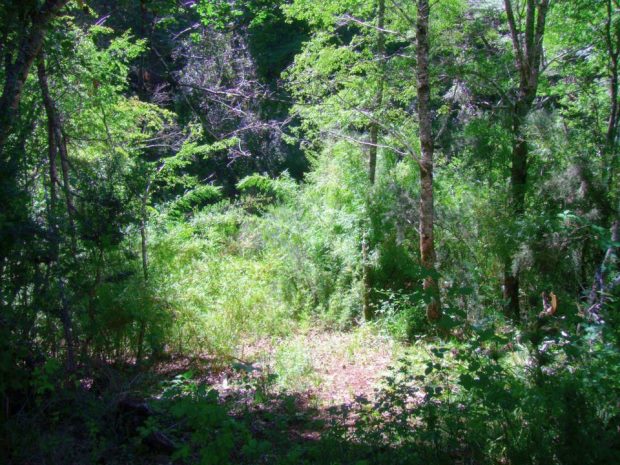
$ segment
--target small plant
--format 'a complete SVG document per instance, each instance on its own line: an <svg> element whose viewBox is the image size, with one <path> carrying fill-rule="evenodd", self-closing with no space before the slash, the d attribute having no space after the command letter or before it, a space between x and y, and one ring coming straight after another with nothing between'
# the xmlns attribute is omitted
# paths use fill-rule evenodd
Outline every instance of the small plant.
<svg viewBox="0 0 620 465"><path fill-rule="evenodd" d="M295 391L303 391L315 387L319 384L320 380L316 372L310 355L302 340L296 340L294 339L283 343L278 346L275 357L274 371L277 375L277 384L284 389Z"/></svg>
<svg viewBox="0 0 620 465"><path fill-rule="evenodd" d="M219 393L203 384L199 384L194 381L192 372L186 372L174 378L163 391L163 398L169 402L169 412L187 427L192 432L190 441L181 445L174 454L173 458L193 463L192 456L197 455L200 465L217 465L230 463L230 458L237 444L248 442L248 433L243 424L237 422L229 416L225 407L219 403Z"/></svg>
<svg viewBox="0 0 620 465"><path fill-rule="evenodd" d="M425 311L425 305L420 292L412 293L406 293L389 290L380 291L381 299L378 307L376 313L379 318L379 325L386 329L389 334L401 341L412 340L417 336L423 334L429 327Z"/></svg>

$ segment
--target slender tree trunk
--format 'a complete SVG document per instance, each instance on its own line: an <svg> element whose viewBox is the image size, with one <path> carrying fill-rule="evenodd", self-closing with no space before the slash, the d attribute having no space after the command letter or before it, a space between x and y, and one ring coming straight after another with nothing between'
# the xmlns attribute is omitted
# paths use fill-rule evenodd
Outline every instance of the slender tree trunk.
<svg viewBox="0 0 620 465"><path fill-rule="evenodd" d="M614 182L615 174L617 167L617 146L616 142L618 130L619 105L618 104L618 83L619 81L617 56L612 66L610 81L610 100L611 106L606 140L607 166L607 180L606 184L608 191L612 189Z"/></svg>
<svg viewBox="0 0 620 465"><path fill-rule="evenodd" d="M522 218L526 210L526 200L528 164L528 146L524 128L527 117L532 108L537 92L542 57L543 43L549 0L526 0L524 31L518 26L513 7L512 0L504 0L505 9L507 16L515 57L515 67L519 75L519 87L512 111L512 146L510 188L510 207L515 219ZM516 251L516 245L511 247L506 256L504 266L504 275L503 296L507 304L505 310L508 317L516 321L520 321L519 288L520 290L519 270L514 268L513 264Z"/></svg>
<svg viewBox="0 0 620 465"><path fill-rule="evenodd" d="M606 156L607 174L606 185L608 190L612 189L616 167L616 155L617 146L616 142L618 134L618 120L620 116L619 100L619 75L620 43L620 26L614 24L613 18L614 14L614 9L611 0L607 0L606 5L607 17L605 25L605 39L609 61L608 69L609 73L609 86L610 108L606 138L606 143L605 150Z"/></svg>
<svg viewBox="0 0 620 465"><path fill-rule="evenodd" d="M148 281L148 260L147 237L147 199L148 193L146 193L142 199L141 214L140 228L141 240L141 248L142 262L144 281Z"/></svg>
<svg viewBox="0 0 620 465"><path fill-rule="evenodd" d="M148 282L148 253L147 222L147 204L150 190L151 182L149 181L146 189L142 198L141 209L140 231L141 239L141 251L143 274L145 283ZM146 329L146 325L144 321L141 321L139 331L137 345L138 345L136 357L136 365L139 367L142 361L144 340Z"/></svg>
<svg viewBox="0 0 620 465"><path fill-rule="evenodd" d="M369 178L371 186L375 185L379 132L379 126L377 121L378 113L383 102L384 84L385 48L385 35L384 31L385 17L385 0L378 0L377 7L377 31L376 54L380 62L380 71L377 91L373 103L373 120L370 125L369 167L368 168ZM372 281L369 254L369 249L368 232L365 232L362 242L362 267L363 303L362 301L364 319L369 322L373 317L371 298Z"/></svg>
<svg viewBox="0 0 620 465"><path fill-rule="evenodd" d="M438 285L432 274L434 274L436 256L434 245L434 203L433 180L433 154L432 119L430 103L429 48L429 40L428 36L430 8L428 0L418 0L417 45L417 78L419 129L422 155L420 166L420 222L419 226L421 263L427 275L424 280L424 289L430 293L431 299L427 306L426 312L429 321L438 321L442 315L441 311Z"/></svg>
<svg viewBox="0 0 620 465"><path fill-rule="evenodd" d="M612 57L610 69L610 113L608 123L608 127L606 135L606 142L609 151L613 152L615 147L618 127L618 93L619 83L618 60L618 56Z"/></svg>
<svg viewBox="0 0 620 465"><path fill-rule="evenodd" d="M75 229L73 217L75 209L73 202L69 173L69 165L66 141L62 129L62 124L60 118L50 94L45 66L45 55L42 51L38 66L38 73L40 86L42 90L43 96L44 104L48 118L48 130L53 131L54 141L54 145L60 158L63 183L62 183L70 229L70 233L72 244L72 252L76 251L76 244ZM57 171L54 165L55 172ZM58 179L56 174L56 180Z"/></svg>
<svg viewBox="0 0 620 465"><path fill-rule="evenodd" d="M56 210L57 198L58 175L57 171L56 160L58 150L56 141L54 123L53 124L54 117L52 113L54 110L49 91L44 61L41 57L38 62L38 80L41 90L47 117L48 141L48 154L50 185L50 204L51 216L50 223L52 228L56 227L55 219L53 219Z"/></svg>
<svg viewBox="0 0 620 465"><path fill-rule="evenodd" d="M378 137L378 125L373 122L370 128L370 136L369 159L369 178L371 185L374 185L376 176L377 149Z"/></svg>
<svg viewBox="0 0 620 465"><path fill-rule="evenodd" d="M50 194L48 219L51 239L51 245L50 249L51 259L46 275L46 280L48 283L53 280L53 267L58 263L59 253L59 239L57 215L57 196L58 176L56 163L57 151L57 147L52 120L49 116L49 94L43 60L39 59L38 68L38 77L47 115L48 143L49 183ZM52 324L53 320L49 315L47 319L48 330L51 336L55 334L55 329ZM52 336L51 352L53 357L57 356L56 336ZM48 288L52 286L48 284Z"/></svg>
<svg viewBox="0 0 620 465"><path fill-rule="evenodd" d="M46 0L42 7L32 14L32 23L27 33L24 34L19 44L14 62L8 60L5 69L5 79L2 94L0 98L0 160L4 159L3 149L7 139L13 130L16 121L23 88L33 63L41 48L48 24L68 2L68 0Z"/></svg>
<svg viewBox="0 0 620 465"><path fill-rule="evenodd" d="M365 233L362 242L362 286L363 284L362 308L365 322L373 319L373 313L371 299L371 291L372 285L370 271L368 237L368 233Z"/></svg>
<svg viewBox="0 0 620 465"><path fill-rule="evenodd" d="M522 217L525 212L525 199L527 184L528 160L528 144L523 129L525 118L531 107L525 102L517 102L514 110L512 131L513 137L511 160L511 173L510 184L511 188L510 199L510 207L516 218ZM517 322L520 318L519 290L520 286L518 269L513 269L514 250L511 250L506 259L504 266L503 298L506 302L506 314Z"/></svg>
<svg viewBox="0 0 620 465"><path fill-rule="evenodd" d="M71 243L71 250L75 255L77 248L77 243L74 217L75 207L73 201L73 195L71 191L70 174L70 168L67 149L66 138L62 130L60 119L56 119L56 134L60 157L63 182L63 189L69 224L69 232Z"/></svg>
<svg viewBox="0 0 620 465"><path fill-rule="evenodd" d="M380 72L377 92L374 99L373 105L374 119L377 120L377 113L383 103L384 83L385 51L385 34L384 30L385 20L385 0L378 0L377 21L377 32L376 55L380 63ZM379 127L377 121L372 121L370 128L369 167L369 175L370 183L374 184L376 176L376 169L378 145Z"/></svg>
<svg viewBox="0 0 620 465"><path fill-rule="evenodd" d="M52 233L52 248L53 262L59 267L60 259L59 243L60 239L56 215L57 194L56 187L58 180L56 165L56 155L60 148L58 141L58 123L57 116L54 104L50 94L45 67L44 56L40 56L37 66L39 84L41 91L47 118L48 132L48 151L50 178L50 217L49 221ZM66 366L68 371L71 372L75 370L75 352L72 325L72 316L66 296L64 283L61 276L58 276L58 282L60 297L60 314L65 340L67 351Z"/></svg>

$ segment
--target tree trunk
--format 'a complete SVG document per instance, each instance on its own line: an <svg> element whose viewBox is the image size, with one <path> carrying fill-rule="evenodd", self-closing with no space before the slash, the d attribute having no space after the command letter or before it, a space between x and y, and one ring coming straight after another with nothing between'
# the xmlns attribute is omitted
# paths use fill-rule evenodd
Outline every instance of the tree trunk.
<svg viewBox="0 0 620 465"><path fill-rule="evenodd" d="M418 0L417 45L417 77L419 129L422 155L420 166L420 225L419 223L421 264L427 275L424 279L424 289L430 293L431 299L427 306L426 312L429 321L438 321L441 317L441 311L438 285L433 276L435 265L434 228L433 158L432 116L430 106L429 46L429 40L428 36L430 8L428 0Z"/></svg>
<svg viewBox="0 0 620 465"><path fill-rule="evenodd" d="M56 211L57 197L58 176L56 163L57 151L57 146L54 127L53 104L50 97L44 61L41 57L38 62L38 80L41 91L47 118L48 140L48 156L50 183L50 209L51 211L50 224L53 230L56 228L55 211Z"/></svg>
<svg viewBox="0 0 620 465"><path fill-rule="evenodd" d="M519 102L516 104L513 127L513 136L511 160L511 207L515 214L520 216L525 213L525 200L527 184L528 162L528 145L524 131L524 127L525 119L531 108L531 104L524 102Z"/></svg>
<svg viewBox="0 0 620 465"><path fill-rule="evenodd" d="M515 218L521 218L525 212L525 198L527 183L528 159L528 145L523 130L525 119L530 110L530 106L525 102L517 102L514 110L512 131L513 136L511 160L510 197L510 206ZM513 267L514 254L516 247L511 247L504 266L504 276L503 297L506 302L506 315L516 321L520 321L519 286L519 270Z"/></svg>
<svg viewBox="0 0 620 465"><path fill-rule="evenodd" d="M370 125L369 167L368 168L369 178L371 186L375 185L378 148L379 126L377 120L378 116L377 114L381 107L383 100L385 52L385 35L384 31L385 13L385 0L378 0L377 21L377 35L376 52L377 56L380 61L380 72L377 92L374 99L373 106L373 120ZM365 321L370 321L373 317L373 313L371 299L371 292L372 284L370 270L368 234L366 231L362 243L362 270L363 300L362 304L364 317Z"/></svg>
<svg viewBox="0 0 620 465"><path fill-rule="evenodd" d="M618 134L618 120L620 116L619 99L619 72L618 68L620 56L620 26L616 25L614 30L613 14L614 15L613 7L611 0L607 0L606 9L607 13L607 17L605 25L605 39L609 61L608 69L609 75L609 85L610 107L605 145L606 163L606 185L608 190L612 189L616 167L616 152L617 146L616 142Z"/></svg>
<svg viewBox="0 0 620 465"><path fill-rule="evenodd" d="M362 240L362 277L363 295L362 308L365 321L371 321L373 318L373 313L371 299L371 292L372 284L370 274L370 270L368 244L367 234L365 234Z"/></svg>
<svg viewBox="0 0 620 465"><path fill-rule="evenodd" d="M42 7L31 15L32 21L28 33L24 34L19 44L15 61L7 60L5 67L5 80L0 100L0 144L0 160L4 159L3 151L6 140L13 130L16 121L23 88L33 63L40 51L48 24L68 2L68 0L46 0Z"/></svg>
<svg viewBox="0 0 620 465"><path fill-rule="evenodd" d="M59 243L60 239L56 215L56 208L57 198L56 187L58 180L56 165L56 155L60 148L58 141L59 125L54 104L50 94L45 67L44 56L42 55L37 63L38 79L46 112L48 129L48 149L50 180L50 217L49 221L52 234L52 249L53 261L59 268ZM67 371L71 372L75 370L75 352L72 325L72 317L66 295L64 283L59 275L58 282L60 297L60 316L64 334L67 351L66 363Z"/></svg>
<svg viewBox="0 0 620 465"><path fill-rule="evenodd" d="M377 21L377 33L376 54L380 64L380 72L377 92L374 99L373 106L373 117L375 121L371 122L370 131L369 164L369 177L371 185L374 185L376 174L376 169L378 145L379 127L377 120L377 113L380 109L383 102L384 84L385 48L385 35L384 31L385 17L385 0L378 0Z"/></svg>
<svg viewBox="0 0 620 465"><path fill-rule="evenodd" d="M76 230L75 229L74 215L75 209L73 201L73 195L71 191L71 186L69 174L70 167L69 165L66 139L61 127L60 119L56 119L56 133L61 163L61 168L63 180L63 189L69 224L69 232L71 243L71 251L75 254L77 250Z"/></svg>
<svg viewBox="0 0 620 465"><path fill-rule="evenodd" d="M141 215L140 227L141 241L141 248L142 262L144 281L148 281L148 261L147 238L147 202L148 190L147 192L142 200Z"/></svg>
<svg viewBox="0 0 620 465"><path fill-rule="evenodd" d="M618 57L611 56L610 75L610 112L606 137L607 149L613 154L616 142L618 123L618 92L619 82L618 61Z"/></svg>
<svg viewBox="0 0 620 465"><path fill-rule="evenodd" d="M148 252L147 245L148 247L147 236L147 205L151 182L148 182L145 192L142 198L140 227L141 243L141 251L143 275L146 284L148 281ZM144 340L146 329L146 325L144 321L140 321L140 326L137 344L136 362L136 366L140 366L142 362Z"/></svg>
<svg viewBox="0 0 620 465"><path fill-rule="evenodd" d="M75 209L73 202L69 173L69 165L66 141L62 129L62 124L54 103L49 92L45 67L45 55L42 51L38 66L39 83L42 90L44 103L48 119L48 130L52 130L54 134L54 144L60 157L61 170L63 181L62 185L65 199L72 250L72 254L76 252L76 236L73 216ZM56 180L58 179L56 174Z"/></svg>
<svg viewBox="0 0 620 465"><path fill-rule="evenodd" d="M519 87L512 109L512 144L510 190L510 208L514 218L518 220L524 216L526 209L527 174L528 170L528 146L524 128L525 122L534 102L537 92L541 64L546 17L549 6L549 0L526 0L525 9L525 26L523 31L518 27L511 0L504 0L505 7L515 56L515 67L519 75ZM514 268L513 264L516 253L516 246L512 245L506 256L504 266L503 298L507 302L505 310L507 316L515 321L520 321L519 288L520 290L519 270Z"/></svg>

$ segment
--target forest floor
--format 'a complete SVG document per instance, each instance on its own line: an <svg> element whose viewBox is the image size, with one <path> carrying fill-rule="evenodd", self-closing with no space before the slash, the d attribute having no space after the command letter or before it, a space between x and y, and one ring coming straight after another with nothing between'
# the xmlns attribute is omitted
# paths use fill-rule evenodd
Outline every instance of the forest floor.
<svg viewBox="0 0 620 465"><path fill-rule="evenodd" d="M387 374L389 366L402 351L402 346L389 338L377 335L369 328L361 327L349 332L317 329L300 330L284 338L267 338L245 342L238 357L223 359L206 355L192 358L176 358L160 365L158 369L158 379L171 380L187 374L196 383L216 390L222 403L231 417L247 426L254 439L270 445L270 450L262 458L273 464L299 450L307 455L308 448L324 448L323 437L334 428L351 429L355 427L358 409L367 401L371 402L383 376ZM339 456L351 444L336 445L334 455Z"/></svg>
<svg viewBox="0 0 620 465"><path fill-rule="evenodd" d="M271 376L277 389L298 393L305 393L315 400L317 407L328 407L350 403L359 397L371 398L377 384L392 360L395 352L395 345L392 340L375 335L364 329L360 329L351 332L312 330L300 333L283 340L265 341L250 345L245 349L246 357L253 362L259 371L259 376Z"/></svg>
<svg viewBox="0 0 620 465"><path fill-rule="evenodd" d="M308 325L300 325L288 335L243 340L235 357L208 354L175 356L139 367L132 362L103 365L93 372L84 373L74 388L61 391L57 397L42 391L40 413L33 416L17 415L15 421L28 435L13 438L21 455L16 458L15 463L103 463L113 465L167 465L204 463L213 464L301 464L356 463L374 451L354 438L354 433L362 417L362 410L372 402L391 364L408 348L388 337L381 336L371 327L361 326L349 331L336 331ZM40 447L29 449L33 436L40 442Z"/></svg>
<svg viewBox="0 0 620 465"><path fill-rule="evenodd" d="M402 347L391 339L374 334L369 329L359 328L353 331L339 331L316 329L298 332L285 338L268 338L249 341L242 344L238 358L221 358L204 355L192 358L175 359L161 365L159 369L160 374L166 377L190 371L195 380L217 389L223 399L243 397L253 395L292 394L305 397L314 407L322 409L349 404L360 398L372 399L375 389L396 355L402 351Z"/></svg>

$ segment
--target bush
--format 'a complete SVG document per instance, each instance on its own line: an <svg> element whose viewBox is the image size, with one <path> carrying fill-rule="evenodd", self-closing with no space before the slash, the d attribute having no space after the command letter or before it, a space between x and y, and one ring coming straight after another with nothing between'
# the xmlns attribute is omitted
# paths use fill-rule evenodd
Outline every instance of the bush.
<svg viewBox="0 0 620 465"><path fill-rule="evenodd" d="M620 460L620 441L617 436L620 414L617 399L620 392L620 376L617 368L620 352L601 338L593 345L585 336L571 336L565 331L546 337L536 345L528 342L514 347L510 341L515 336L488 326L474 329L466 342L442 344L431 348L427 357L414 350L413 356L403 359L387 378L375 405L368 409L356 428L358 440L380 447L384 443L398 445L393 463L454 463L455 459L481 464L507 463L512 464L613 464Z"/></svg>
<svg viewBox="0 0 620 465"><path fill-rule="evenodd" d="M273 277L274 271L279 265L278 261L269 257L261 259L256 255L258 246L253 239L246 241L244 225L246 218L242 211L221 203L198 214L187 223L163 224L156 232L151 248L152 281L156 282L160 295L165 296L170 311L174 316L173 334L170 340L171 349L182 353L207 351L212 354L233 355L242 343L267 335L282 333L287 330L290 312L284 304Z"/></svg>

